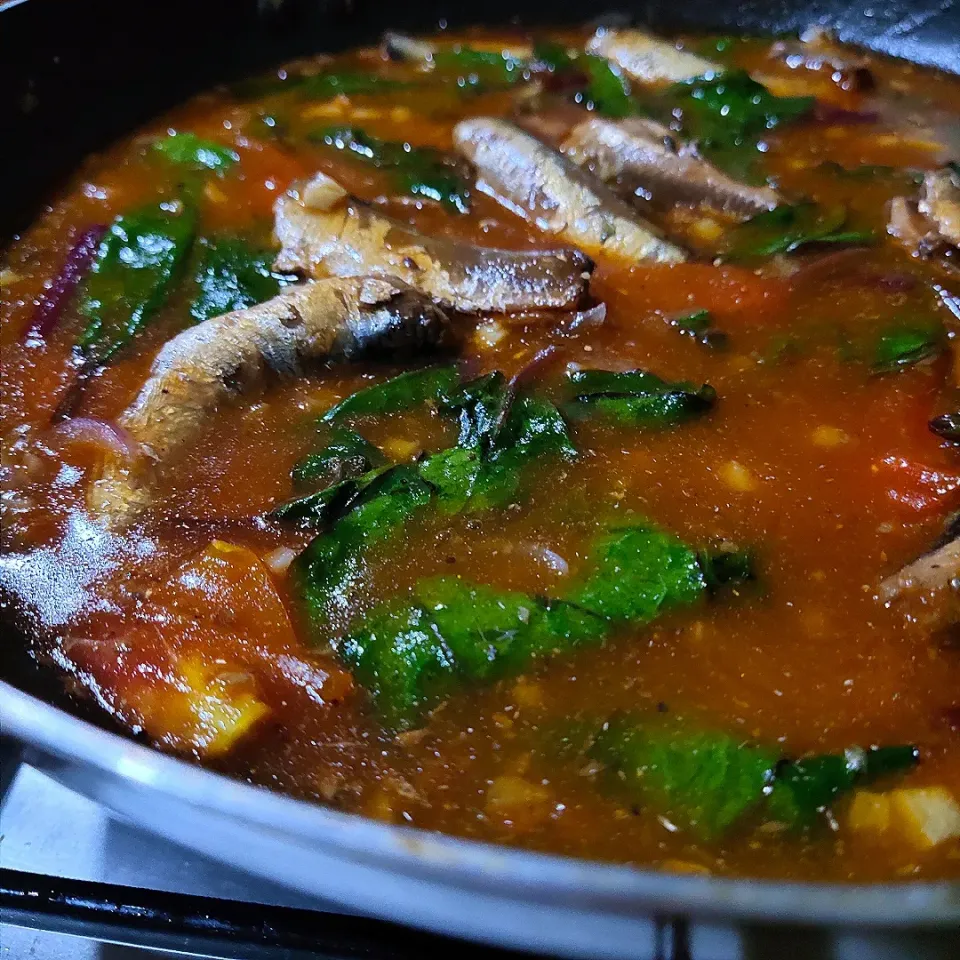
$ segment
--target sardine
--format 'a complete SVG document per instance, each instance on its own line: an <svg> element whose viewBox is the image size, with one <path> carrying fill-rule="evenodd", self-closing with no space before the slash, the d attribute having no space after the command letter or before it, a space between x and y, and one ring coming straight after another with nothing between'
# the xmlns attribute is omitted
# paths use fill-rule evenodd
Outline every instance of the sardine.
<svg viewBox="0 0 960 960"><path fill-rule="evenodd" d="M877 594L879 600L886 604L906 604L903 612L912 619L921 622L929 629L936 629L960 623L960 540L955 531L948 531L949 537L945 543L907 565L895 574L882 581Z"/></svg>
<svg viewBox="0 0 960 960"><path fill-rule="evenodd" d="M445 343L451 326L445 312L428 298L395 279L366 277L328 280L289 287L265 303L210 319L185 331L166 343L154 360L149 377L132 405L120 416L119 423L145 453L134 464L109 462L89 493L89 506L112 529L127 528L151 502L150 479L157 467L185 448L219 407L262 383L271 374L289 378L301 374L307 361L378 356L394 359Z"/></svg>
<svg viewBox="0 0 960 960"><path fill-rule="evenodd" d="M586 43L586 52L609 60L631 78L643 84L653 84L678 82L721 72L722 66L690 52L677 49L674 44L638 29L618 29L601 27Z"/></svg>
<svg viewBox="0 0 960 960"><path fill-rule="evenodd" d="M802 95L807 92L807 75L828 72L832 81L840 90L862 92L872 89L875 84L868 60L863 54L839 44L831 33L821 27L812 27L802 33L799 39L785 39L774 41L768 52L768 58L780 61L791 70L792 77L778 73L767 75L760 71L753 71L753 77L779 95Z"/></svg>
<svg viewBox="0 0 960 960"><path fill-rule="evenodd" d="M690 146L676 143L670 130L660 124L641 118L630 118L620 121L594 118L576 125L561 146L562 152L606 182L621 179L630 190L639 186L652 195L653 203L678 202L702 204L719 211L745 217L774 209L779 203L778 194L772 188L753 186L736 181L697 155Z"/></svg>
<svg viewBox="0 0 960 960"><path fill-rule="evenodd" d="M518 312L534 309L571 309L584 297L593 265L587 256L574 249L516 251L482 247L424 235L353 197L327 208L312 207L288 194L276 201L274 230L282 248L276 263L277 270L300 272L312 277L373 275L398 277L421 292L462 312Z"/></svg>
<svg viewBox="0 0 960 960"><path fill-rule="evenodd" d="M891 201L887 232L901 241L913 256L930 259L951 272L960 271L960 175L950 167L926 173L917 198L896 197Z"/></svg>
<svg viewBox="0 0 960 960"><path fill-rule="evenodd" d="M918 210L935 224L938 232L943 239L954 246L960 247L960 173L949 168L945 168L925 175L918 203Z"/></svg>
<svg viewBox="0 0 960 960"><path fill-rule="evenodd" d="M477 188L542 230L559 236L592 254L598 252L618 257L632 263L643 261L678 262L686 259L685 251L664 239L658 228L645 221L598 180L553 149L513 124L495 118L475 118L460 122L453 131L456 147L477 167L479 175Z"/></svg>

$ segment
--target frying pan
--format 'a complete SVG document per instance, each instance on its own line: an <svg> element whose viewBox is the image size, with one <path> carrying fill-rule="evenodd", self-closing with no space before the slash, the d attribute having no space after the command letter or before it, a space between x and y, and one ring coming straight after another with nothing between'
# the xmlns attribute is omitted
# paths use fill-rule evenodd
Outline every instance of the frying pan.
<svg viewBox="0 0 960 960"><path fill-rule="evenodd" d="M954 928L960 923L960 882L850 886L801 884L673 875L498 847L385 824L296 801L225 777L144 747L115 729L89 706L65 700L55 679L36 669L24 653L29 647L0 602L0 721L3 733L20 741L32 764L145 829L260 876L370 914L483 941L574 956L624 958L653 953L651 917L680 914L729 923L746 920L883 928ZM474 5L433 2L399 4L266 0L177 0L148 4L109 0L15 0L0 4L0 83L3 117L0 169L0 238L9 238L39 212L45 199L85 155L196 91L295 56L370 42L384 29L429 30L443 17L453 26L476 22L578 22L597 12L563 0L490 0ZM831 27L841 39L960 73L960 7L952 0L881 0L872 6L846 0L685 0L623 3L627 15L661 30L690 29L760 33L792 31L816 22Z"/></svg>

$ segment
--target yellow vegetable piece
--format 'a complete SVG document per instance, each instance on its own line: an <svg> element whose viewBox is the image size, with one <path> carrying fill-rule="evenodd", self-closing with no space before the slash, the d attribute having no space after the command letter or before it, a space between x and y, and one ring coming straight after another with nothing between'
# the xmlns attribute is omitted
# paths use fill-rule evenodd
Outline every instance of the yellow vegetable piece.
<svg viewBox="0 0 960 960"><path fill-rule="evenodd" d="M891 821L891 804L889 795L884 793L875 793L867 791L857 791L854 796L850 806L848 817L848 823L852 830L863 831L883 832L889 829Z"/></svg>
<svg viewBox="0 0 960 960"><path fill-rule="evenodd" d="M890 792L891 811L897 826L918 848L930 848L946 841L960 838L960 805L949 790L943 787L900 789Z"/></svg>
<svg viewBox="0 0 960 960"><path fill-rule="evenodd" d="M226 754L263 719L270 713L270 708L256 697L248 674L238 671L230 672L226 665L206 666L197 657L178 661L171 683L140 690L138 711L146 731L161 742L179 751L191 751L206 758L214 758Z"/></svg>

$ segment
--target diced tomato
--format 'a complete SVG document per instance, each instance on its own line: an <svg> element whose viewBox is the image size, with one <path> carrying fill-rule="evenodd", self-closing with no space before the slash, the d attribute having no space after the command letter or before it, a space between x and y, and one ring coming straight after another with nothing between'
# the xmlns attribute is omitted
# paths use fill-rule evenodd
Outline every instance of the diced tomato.
<svg viewBox="0 0 960 960"><path fill-rule="evenodd" d="M274 200L295 181L311 173L304 161L267 142L243 137L237 140L235 147L241 161L222 177L209 179L205 191L207 202L205 214L212 226L226 228L236 227L246 221L271 217Z"/></svg>
<svg viewBox="0 0 960 960"><path fill-rule="evenodd" d="M921 516L946 510L960 504L960 475L891 454L874 464L871 469L881 482L884 495L906 513Z"/></svg>

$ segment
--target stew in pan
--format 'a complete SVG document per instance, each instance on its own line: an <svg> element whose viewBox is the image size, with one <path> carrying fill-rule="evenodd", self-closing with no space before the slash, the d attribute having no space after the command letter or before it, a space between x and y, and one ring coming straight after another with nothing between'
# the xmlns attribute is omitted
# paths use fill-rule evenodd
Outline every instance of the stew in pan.
<svg viewBox="0 0 960 960"><path fill-rule="evenodd" d="M952 513L960 507L960 79L865 53L813 30L798 38L654 37L637 29L386 37L380 46L304 61L197 98L89 161L25 234L7 246L2 266L2 591L36 657L145 741L241 778L379 819L554 852L704 873L859 881L960 876L960 542Z"/></svg>

